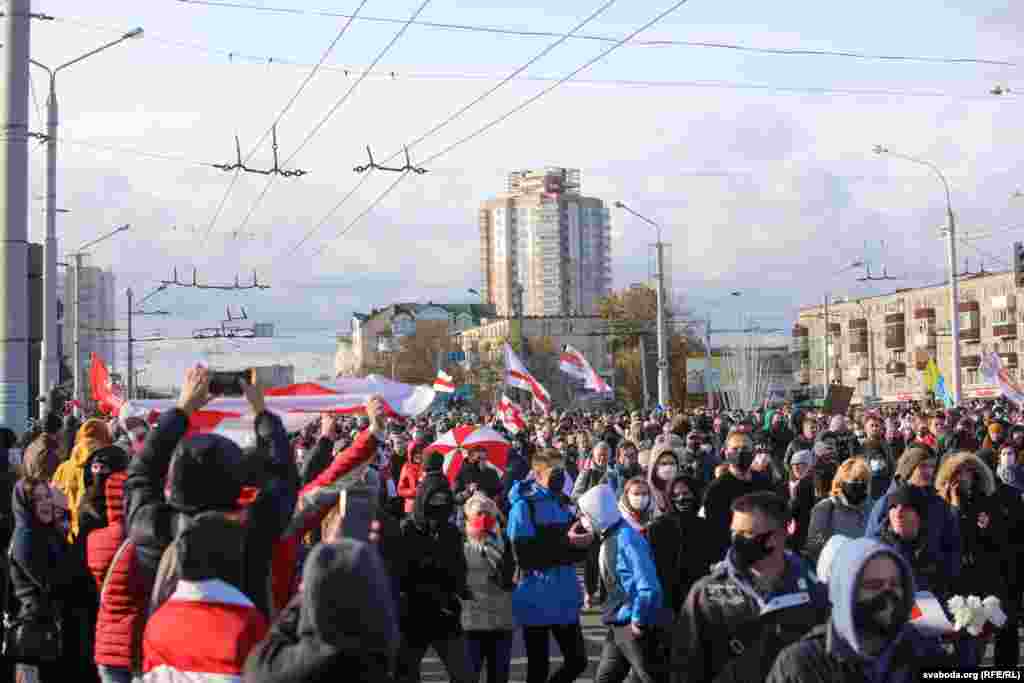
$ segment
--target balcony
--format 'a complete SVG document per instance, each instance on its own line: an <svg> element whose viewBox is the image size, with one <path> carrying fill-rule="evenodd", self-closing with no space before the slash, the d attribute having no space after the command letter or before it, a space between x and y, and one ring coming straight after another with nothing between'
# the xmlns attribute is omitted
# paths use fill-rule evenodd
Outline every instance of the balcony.
<svg viewBox="0 0 1024 683"><path fill-rule="evenodd" d="M866 318L862 318L858 319L851 319L849 322L849 326L850 330L863 330L865 335L868 328L868 322Z"/></svg>
<svg viewBox="0 0 1024 683"><path fill-rule="evenodd" d="M914 310L914 320L934 320L936 317L936 312L934 308L919 308Z"/></svg>
<svg viewBox="0 0 1024 683"><path fill-rule="evenodd" d="M865 354L869 353L869 343L867 337L856 337L850 344L849 349L851 354Z"/></svg>
<svg viewBox="0 0 1024 683"><path fill-rule="evenodd" d="M885 316L885 323L887 326L894 325L901 325L901 326L905 324L905 313L892 313Z"/></svg>
<svg viewBox="0 0 1024 683"><path fill-rule="evenodd" d="M979 343L981 334L980 328L974 327L960 330L961 341L968 343Z"/></svg>
<svg viewBox="0 0 1024 683"><path fill-rule="evenodd" d="M980 311L980 304L976 301L961 301L958 305L958 311L961 313L974 313Z"/></svg>
<svg viewBox="0 0 1024 683"><path fill-rule="evenodd" d="M1001 323L993 324L992 332L995 337L1006 339L1012 339L1017 337L1017 325L1012 322Z"/></svg>
<svg viewBox="0 0 1024 683"><path fill-rule="evenodd" d="M963 369L976 369L980 367L981 357L980 355L972 355L968 356L961 356L961 365Z"/></svg>
<svg viewBox="0 0 1024 683"><path fill-rule="evenodd" d="M806 368L802 368L794 373L795 380L802 385L810 385L810 370Z"/></svg>
<svg viewBox="0 0 1024 683"><path fill-rule="evenodd" d="M906 377L906 363L901 361L889 361L886 365L886 373L895 377Z"/></svg>
<svg viewBox="0 0 1024 683"><path fill-rule="evenodd" d="M1009 369L1018 368L1018 354L1013 352L999 354L1004 367Z"/></svg>

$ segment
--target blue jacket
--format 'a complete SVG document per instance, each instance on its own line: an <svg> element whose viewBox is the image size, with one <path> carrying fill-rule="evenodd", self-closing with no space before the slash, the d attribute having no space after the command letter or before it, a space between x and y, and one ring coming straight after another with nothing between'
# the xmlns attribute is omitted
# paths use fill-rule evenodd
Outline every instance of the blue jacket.
<svg viewBox="0 0 1024 683"><path fill-rule="evenodd" d="M578 623L582 606L582 593L577 579L575 565L585 557L587 549L577 550L570 545L567 538L568 529L575 520L569 508L560 502L545 488L533 481L523 480L514 483L509 493L510 509L508 523L508 533L521 573L520 581L513 595L513 614L519 626L566 625Z"/></svg>
<svg viewBox="0 0 1024 683"><path fill-rule="evenodd" d="M580 511L591 519L602 539L599 557L599 565L602 579L608 586L608 597L602 621L610 625L624 625L632 622L642 626L666 625L660 618L660 610L664 605L664 596L654 563L651 548L646 538L623 520L610 485L598 485L579 499Z"/></svg>
<svg viewBox="0 0 1024 683"><path fill-rule="evenodd" d="M948 505L929 487L930 501L923 531L926 535L925 541L927 550L941 565L938 573L952 582L961 572L961 540L958 517L952 513ZM869 517L865 537L881 540L889 509L889 497L898 484L894 481L888 492L876 502Z"/></svg>

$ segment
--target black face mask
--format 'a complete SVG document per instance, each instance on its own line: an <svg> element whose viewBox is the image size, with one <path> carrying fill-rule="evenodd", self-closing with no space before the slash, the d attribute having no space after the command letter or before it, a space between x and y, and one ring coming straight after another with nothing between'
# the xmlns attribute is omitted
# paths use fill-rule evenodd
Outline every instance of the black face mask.
<svg viewBox="0 0 1024 683"><path fill-rule="evenodd" d="M694 515L697 511L697 502L695 497L691 496L676 496L672 498L672 503L675 510L682 515Z"/></svg>
<svg viewBox="0 0 1024 683"><path fill-rule="evenodd" d="M750 468L753 462L755 455L753 449L741 449L730 454L728 458L729 464L735 465L740 471L745 472Z"/></svg>
<svg viewBox="0 0 1024 683"><path fill-rule="evenodd" d="M549 491L556 494L563 493L565 484L565 471L560 468L556 468L551 472L547 487Z"/></svg>
<svg viewBox="0 0 1024 683"><path fill-rule="evenodd" d="M769 556L772 551L767 545L772 532L767 532L752 538L740 535L734 535L732 546L737 558L743 566L748 566L752 565Z"/></svg>
<svg viewBox="0 0 1024 683"><path fill-rule="evenodd" d="M441 524L446 522L450 517L455 507L451 504L441 504L439 505L430 505L426 506L424 515L427 521L433 524Z"/></svg>
<svg viewBox="0 0 1024 683"><path fill-rule="evenodd" d="M856 603L853 613L853 621L857 630L869 635L889 640L895 637L905 624L907 616L904 612L904 603L895 592L887 591L877 595L869 600ZM888 619L882 616L890 607L892 608Z"/></svg>
<svg viewBox="0 0 1024 683"><path fill-rule="evenodd" d="M851 505L858 505L866 499L867 495L867 483L859 481L848 481L841 484L843 494Z"/></svg>

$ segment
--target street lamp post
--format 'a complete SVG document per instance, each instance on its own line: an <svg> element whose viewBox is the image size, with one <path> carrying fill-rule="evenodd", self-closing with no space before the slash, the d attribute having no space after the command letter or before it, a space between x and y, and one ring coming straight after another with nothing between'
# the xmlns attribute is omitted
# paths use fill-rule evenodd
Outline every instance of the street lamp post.
<svg viewBox="0 0 1024 683"><path fill-rule="evenodd" d="M656 252L657 274L656 313L658 360L658 398L661 408L667 408L670 398L670 390L668 370L667 338L665 320L664 264L663 251L664 245L661 234L661 226L652 220L638 213L620 201L616 201L614 206L624 210L654 227L657 232Z"/></svg>
<svg viewBox="0 0 1024 683"><path fill-rule="evenodd" d="M861 309L864 316L868 340L869 369L871 384L872 398L878 400L878 395L876 369L876 360L873 345L873 335L870 323L870 316L863 302L859 298L856 302Z"/></svg>
<svg viewBox="0 0 1024 683"><path fill-rule="evenodd" d="M56 225L57 205L57 155L59 111L56 89L56 77L59 72L121 42L143 36L143 29L137 28L114 40L52 69L34 60L29 60L31 64L47 72L49 79L49 92L47 101L47 171L46 212L46 235L44 244L43 335L40 365L40 391L45 394L56 381L58 373L57 342L56 280L57 256Z"/></svg>
<svg viewBox="0 0 1024 683"><path fill-rule="evenodd" d="M82 258L86 250L130 228L130 224L126 224L83 245L73 253L73 279L74 289L73 312L75 320L73 330L73 341L75 360L73 367L73 389L74 399L79 403L76 412L80 417L83 400L82 364L81 351L81 278Z"/></svg>
<svg viewBox="0 0 1024 683"><path fill-rule="evenodd" d="M949 184L944 174L936 165L928 161L892 151L881 145L876 145L872 150L878 154L887 154L928 168L939 178L943 185L946 203L948 226L948 247L947 251L950 274L950 289L951 327L953 351L952 368L954 401L958 406L962 400L961 381L960 326L958 303L958 282L956 270L956 234L955 217L951 202L951 194Z"/></svg>

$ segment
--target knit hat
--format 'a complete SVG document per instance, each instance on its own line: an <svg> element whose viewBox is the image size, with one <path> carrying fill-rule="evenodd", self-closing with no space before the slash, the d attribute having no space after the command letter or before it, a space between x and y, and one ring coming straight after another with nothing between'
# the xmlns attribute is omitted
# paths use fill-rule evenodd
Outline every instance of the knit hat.
<svg viewBox="0 0 1024 683"><path fill-rule="evenodd" d="M168 476L170 487L169 504L179 512L191 514L214 510L231 510L236 508L243 484L241 468L243 457L241 448L234 442L223 436L215 434L200 434L191 437L181 444L172 460Z"/></svg>
<svg viewBox="0 0 1024 683"><path fill-rule="evenodd" d="M898 461L896 471L896 478L900 481L906 482L912 477L915 469L922 463L933 458L932 452L920 445L914 445L905 451Z"/></svg>
<svg viewBox="0 0 1024 683"><path fill-rule="evenodd" d="M813 449L813 455L817 458L829 458L835 455L836 451L835 447L830 443L818 440L820 441L815 442Z"/></svg>
<svg viewBox="0 0 1024 683"><path fill-rule="evenodd" d="M793 453L790 459L790 465L805 465L813 467L816 461L815 453L809 450L801 450Z"/></svg>
<svg viewBox="0 0 1024 683"><path fill-rule="evenodd" d="M929 500L927 494L924 489L918 487L906 485L900 485L888 496L889 510L901 504L910 507L914 509L923 520L929 507Z"/></svg>

